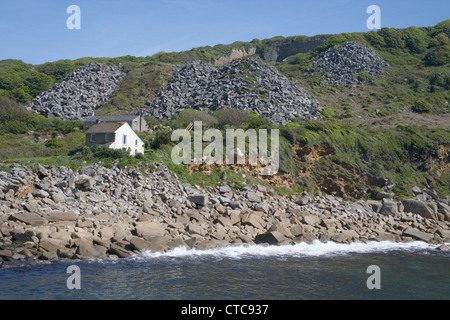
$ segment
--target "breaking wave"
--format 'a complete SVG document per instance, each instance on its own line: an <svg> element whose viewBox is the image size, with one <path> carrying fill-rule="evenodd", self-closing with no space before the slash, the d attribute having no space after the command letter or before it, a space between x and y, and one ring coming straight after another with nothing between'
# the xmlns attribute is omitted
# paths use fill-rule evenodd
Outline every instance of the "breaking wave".
<svg viewBox="0 0 450 320"><path fill-rule="evenodd" d="M144 250L141 256L134 256L133 259L163 258L161 257L180 258L193 258L206 257L240 259L244 258L267 257L309 257L329 255L343 255L355 253L369 253L399 251L422 251L436 248L437 246L418 241L406 243L395 243L387 241L378 242L358 243L343 244L331 242L323 243L316 240L310 244L304 243L299 243L291 245L272 246L250 245L229 246L205 250L194 249L188 249L184 247L180 247L163 253Z"/></svg>

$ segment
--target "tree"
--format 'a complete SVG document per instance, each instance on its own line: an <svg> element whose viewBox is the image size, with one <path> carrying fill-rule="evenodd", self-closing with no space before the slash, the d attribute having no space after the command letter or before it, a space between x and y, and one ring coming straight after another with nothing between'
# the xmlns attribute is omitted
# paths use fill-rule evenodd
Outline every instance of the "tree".
<svg viewBox="0 0 450 320"><path fill-rule="evenodd" d="M25 83L25 84L29 89L29 94L33 97L34 97L49 89L53 86L54 82L53 78L45 74L38 72L33 72L26 78Z"/></svg>
<svg viewBox="0 0 450 320"><path fill-rule="evenodd" d="M383 37L377 32L373 31L369 31L371 32L367 32L365 35L366 40L373 46L379 48L385 46L386 46L386 44Z"/></svg>
<svg viewBox="0 0 450 320"><path fill-rule="evenodd" d="M392 48L396 48L403 49L405 46L405 42L403 38L402 31L394 28L382 28L378 33L383 37L384 41L388 47Z"/></svg>
<svg viewBox="0 0 450 320"><path fill-rule="evenodd" d="M151 143L151 148L154 149L158 149L163 145L167 144L171 142L171 139L172 131L171 131L167 129L161 129L156 131L155 136L152 142Z"/></svg>
<svg viewBox="0 0 450 320"><path fill-rule="evenodd" d="M41 65L37 67L37 71L41 73L45 74L51 77L57 82L61 81L77 68L77 66L73 61L69 60L58 60L60 61L46 63Z"/></svg>
<svg viewBox="0 0 450 320"><path fill-rule="evenodd" d="M445 45L447 46L440 46L433 49L425 56L424 61L425 59L425 64L429 66L440 66L446 64L450 62L450 45Z"/></svg>
<svg viewBox="0 0 450 320"><path fill-rule="evenodd" d="M405 42L405 47L412 53L421 53L425 51L427 47L427 43L426 38L427 36L425 32L420 29L416 27L411 27L404 30L403 30Z"/></svg>
<svg viewBox="0 0 450 320"><path fill-rule="evenodd" d="M26 92L25 91L24 89L19 87L9 91L9 97L10 97L16 101L24 104L29 102L32 98L32 96Z"/></svg>

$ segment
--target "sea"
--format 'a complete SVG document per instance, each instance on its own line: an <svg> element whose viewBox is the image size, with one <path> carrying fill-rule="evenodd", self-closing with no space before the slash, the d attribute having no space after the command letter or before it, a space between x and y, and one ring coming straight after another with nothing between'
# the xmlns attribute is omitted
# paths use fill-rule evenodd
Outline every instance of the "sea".
<svg viewBox="0 0 450 320"><path fill-rule="evenodd" d="M0 269L0 300L187 300L191 301L212 300L361 300L450 300L450 251L435 250L437 246L419 242L402 243L378 242L343 244L314 242L280 246L234 246L205 250L179 248L163 253L147 252L124 259L69 261L46 263L21 264ZM73 265L79 271L73 272Z"/></svg>

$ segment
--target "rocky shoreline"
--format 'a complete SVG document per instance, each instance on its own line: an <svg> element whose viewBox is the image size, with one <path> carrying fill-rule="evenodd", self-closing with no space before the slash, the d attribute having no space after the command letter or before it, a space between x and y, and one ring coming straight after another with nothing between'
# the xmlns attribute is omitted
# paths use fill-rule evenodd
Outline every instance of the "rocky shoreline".
<svg viewBox="0 0 450 320"><path fill-rule="evenodd" d="M81 168L76 173L65 167L44 167L36 164L33 168L12 164L0 173L0 266L13 265L22 261L52 261L70 259L100 259L123 258L149 250L163 252L182 246L187 248L206 249L231 245L248 245L252 244L275 245L314 241L343 243L377 241L406 242L418 240L437 245L443 250L448 249L444 243L450 242L450 210L448 197L440 200L433 192L423 192L415 187L416 199L397 201L389 199L389 194L381 195L382 201L375 200L351 202L329 195L309 195L305 193L301 197L277 195L270 187L262 185L233 189L225 182L222 186L203 189L183 183L163 165L135 169L106 168L98 164Z"/></svg>

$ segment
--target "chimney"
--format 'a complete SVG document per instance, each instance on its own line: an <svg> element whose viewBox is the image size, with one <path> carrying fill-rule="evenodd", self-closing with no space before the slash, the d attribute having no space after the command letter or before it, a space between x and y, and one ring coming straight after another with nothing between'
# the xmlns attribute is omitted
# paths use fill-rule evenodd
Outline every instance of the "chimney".
<svg viewBox="0 0 450 320"><path fill-rule="evenodd" d="M101 123L101 119L96 119L96 124L97 124Z"/></svg>
<svg viewBox="0 0 450 320"><path fill-rule="evenodd" d="M139 115L139 132L142 132L142 108L140 108Z"/></svg>

